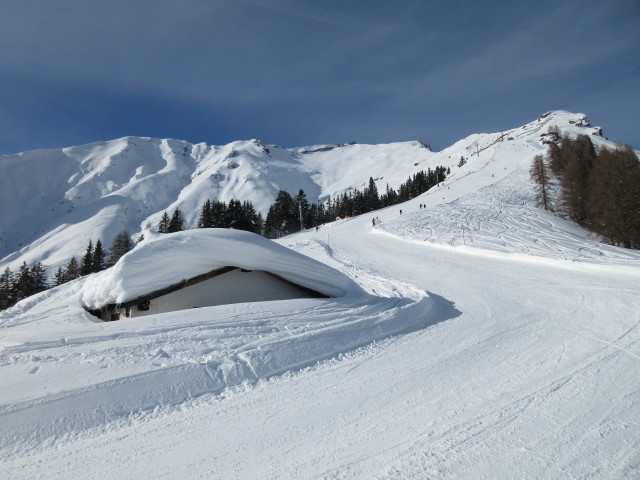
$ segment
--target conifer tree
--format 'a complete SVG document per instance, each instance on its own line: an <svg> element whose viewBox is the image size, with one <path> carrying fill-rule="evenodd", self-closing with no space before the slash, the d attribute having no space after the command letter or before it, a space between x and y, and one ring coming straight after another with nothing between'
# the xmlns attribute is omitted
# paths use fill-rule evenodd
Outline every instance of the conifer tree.
<svg viewBox="0 0 640 480"><path fill-rule="evenodd" d="M66 276L64 271L62 267L58 267L58 268L55 273L53 279L53 286L59 286L67 282Z"/></svg>
<svg viewBox="0 0 640 480"><path fill-rule="evenodd" d="M257 212L255 219L255 233L262 235L264 235L264 226L265 222L261 212Z"/></svg>
<svg viewBox="0 0 640 480"><path fill-rule="evenodd" d="M561 153L560 147L555 143L550 143L547 152L547 162L549 167L553 173L557 178L561 178L563 171L564 167L564 163L562 162Z"/></svg>
<svg viewBox="0 0 640 480"><path fill-rule="evenodd" d="M242 230L246 230L246 223L243 217L242 203L238 200L232 199L227 206L225 214L225 225L229 228L239 229Z"/></svg>
<svg viewBox="0 0 640 480"><path fill-rule="evenodd" d="M610 243L628 248L640 248L640 163L631 146L614 150L604 149L598 153L591 177L591 192L587 206L588 218L588 226L593 230L607 239Z"/></svg>
<svg viewBox="0 0 640 480"><path fill-rule="evenodd" d="M14 298L16 302L21 300L31 295L34 291L34 284L30 269L25 262L23 262L13 281L12 288Z"/></svg>
<svg viewBox="0 0 640 480"><path fill-rule="evenodd" d="M89 274L93 272L93 244L91 240L90 240L88 245L84 256L83 256L80 268L80 274L84 276Z"/></svg>
<svg viewBox="0 0 640 480"><path fill-rule="evenodd" d="M92 273L102 271L105 267L105 260L106 254L104 251L101 240L98 239L95 246L92 258Z"/></svg>
<svg viewBox="0 0 640 480"><path fill-rule="evenodd" d="M385 194L383 194L383 197L382 202L383 206L387 206L394 205L398 203L398 195L396 191L394 189L390 188L389 184L387 182Z"/></svg>
<svg viewBox="0 0 640 480"><path fill-rule="evenodd" d="M31 279L31 291L28 295L32 295L48 289L49 287L46 277L46 272L41 262L38 262L31 267L29 272Z"/></svg>
<svg viewBox="0 0 640 480"><path fill-rule="evenodd" d="M269 237L273 238L279 234L287 234L296 231L296 222L297 218L296 211L296 206L290 194L284 190L280 190L274 202L270 207L265 224L265 234ZM298 230L299 228L299 220L298 222Z"/></svg>
<svg viewBox="0 0 640 480"><path fill-rule="evenodd" d="M134 246L128 231L124 230L117 234L113 241L111 246L106 264L107 268L113 266L123 255L132 250Z"/></svg>
<svg viewBox="0 0 640 480"><path fill-rule="evenodd" d="M168 211L164 211L158 226L158 232L161 233L169 233L170 218L167 212Z"/></svg>
<svg viewBox="0 0 640 480"><path fill-rule="evenodd" d="M251 232L256 233L260 233L261 229L260 222L261 224L261 219L253 206L252 202L248 201L244 201L241 208L244 225L242 229Z"/></svg>
<svg viewBox="0 0 640 480"><path fill-rule="evenodd" d="M530 170L530 175L536 186L535 188L538 204L546 210L551 210L550 185L549 187L550 178L549 169L542 155L536 155L533 160Z"/></svg>
<svg viewBox="0 0 640 480"><path fill-rule="evenodd" d="M15 303L14 299L13 284L13 274L8 266L6 267L3 273L0 277L0 310L7 309Z"/></svg>
<svg viewBox="0 0 640 480"><path fill-rule="evenodd" d="M227 222L227 204L222 201L217 201L212 203L211 210L211 228L229 228L230 225Z"/></svg>
<svg viewBox="0 0 640 480"><path fill-rule="evenodd" d="M310 205L306 194L303 189L300 189L296 197L296 206L298 209L298 222L300 217L300 210L302 213L302 219L303 227L309 224L308 219L309 215Z"/></svg>
<svg viewBox="0 0 640 480"><path fill-rule="evenodd" d="M561 197L562 207L565 213L580 224L584 224L586 220L587 216L586 206L588 201L589 191L589 178L595 157L595 151L589 137L580 134L572 143L565 155L567 161L563 171L562 180Z"/></svg>
<svg viewBox="0 0 640 480"><path fill-rule="evenodd" d="M182 211L178 208L176 208L173 213L169 224L167 233L171 233L178 232L184 230L184 219Z"/></svg>
<svg viewBox="0 0 640 480"><path fill-rule="evenodd" d="M368 186L365 190L364 195L364 199L366 210L367 211L377 210L381 207L381 203L375 182L372 177L370 177Z"/></svg>
<svg viewBox="0 0 640 480"><path fill-rule="evenodd" d="M203 204L201 208L201 212L197 224L198 228L211 228L213 224L212 211L212 204L211 200L206 200Z"/></svg>
<svg viewBox="0 0 640 480"><path fill-rule="evenodd" d="M64 276L66 282L77 279L81 276L81 268L75 256L72 256L65 267Z"/></svg>
<svg viewBox="0 0 640 480"><path fill-rule="evenodd" d="M367 203L367 199L364 193L356 189L354 191L350 192L348 196L346 196L345 201L345 207L344 216L350 216L359 215L365 213L369 211L369 204Z"/></svg>

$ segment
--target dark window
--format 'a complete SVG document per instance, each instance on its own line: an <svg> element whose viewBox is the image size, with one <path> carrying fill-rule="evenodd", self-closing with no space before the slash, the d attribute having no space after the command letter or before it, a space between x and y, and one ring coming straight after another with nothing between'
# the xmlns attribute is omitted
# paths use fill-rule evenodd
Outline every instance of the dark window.
<svg viewBox="0 0 640 480"><path fill-rule="evenodd" d="M150 308L150 301L145 301L139 304L138 303L137 309L140 311L148 311Z"/></svg>

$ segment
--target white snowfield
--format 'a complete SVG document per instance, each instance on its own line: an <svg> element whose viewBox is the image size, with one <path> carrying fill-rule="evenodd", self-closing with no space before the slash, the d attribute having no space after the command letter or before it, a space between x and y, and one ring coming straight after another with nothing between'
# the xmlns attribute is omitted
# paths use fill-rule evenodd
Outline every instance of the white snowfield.
<svg viewBox="0 0 640 480"><path fill-rule="evenodd" d="M304 367L390 336L422 328L439 319L439 312L425 291L414 291L407 297L367 295L353 280L333 268L255 234L225 229L204 229L154 236L121 258L115 267L26 300L0 316L0 355L3 361L1 376L3 393L0 403L0 454L24 452L53 438L102 426L121 418L169 405L177 405L200 395L221 393L224 389ZM224 266L267 271L292 282L335 298L324 299L275 301L204 308L105 323L85 311L126 301ZM25 375L24 366L35 362Z"/></svg>
<svg viewBox="0 0 640 480"><path fill-rule="evenodd" d="M54 478L431 479L551 479L582 478L615 479L640 477L640 261L638 252L607 246L563 218L536 208L527 174L533 156L546 150L539 137L552 124L571 134L592 133L580 115L556 112L511 132L471 136L435 156L452 159L452 175L440 186L407 203L281 239L279 243L338 270L357 283L341 297L229 305L100 324L80 307L91 282L107 284L115 278L110 271L35 296L0 314L0 473L8 478ZM146 243L149 254L163 244L190 238L187 233ZM599 136L592 136L597 146L611 144ZM462 154L469 160L462 168L455 166Z"/></svg>

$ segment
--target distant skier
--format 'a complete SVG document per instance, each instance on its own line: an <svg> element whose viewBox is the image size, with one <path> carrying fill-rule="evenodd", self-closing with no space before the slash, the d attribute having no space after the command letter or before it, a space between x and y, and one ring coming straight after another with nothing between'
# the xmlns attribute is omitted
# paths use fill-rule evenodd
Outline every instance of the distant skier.
<svg viewBox="0 0 640 480"><path fill-rule="evenodd" d="M400 208L400 212L399 210L400 215L402 215L402 211Z"/></svg>
<svg viewBox="0 0 640 480"><path fill-rule="evenodd" d="M375 222L375 218L372 218L372 225L374 228L376 224Z"/></svg>

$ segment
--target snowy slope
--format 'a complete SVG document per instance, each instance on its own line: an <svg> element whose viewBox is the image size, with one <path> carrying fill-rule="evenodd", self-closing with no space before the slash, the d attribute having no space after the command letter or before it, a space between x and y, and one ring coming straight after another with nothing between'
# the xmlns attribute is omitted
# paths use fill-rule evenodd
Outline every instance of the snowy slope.
<svg viewBox="0 0 640 480"><path fill-rule="evenodd" d="M29 298L0 314L0 355L3 367L0 376L3 393L0 403L0 457L63 434L81 432L138 412L146 412L159 406L180 404L193 397L221 392L227 388L300 368L393 335L418 329L443 318L425 291L415 290L407 298L368 296L352 280L331 268L253 233L219 229L200 229L147 238L140 246L122 257L114 267ZM131 319L106 324L84 311L112 302L120 302L226 265L265 270L336 298L238 304L187 310L176 314L152 315L142 321ZM34 360L38 363L24 376L24 365Z"/></svg>
<svg viewBox="0 0 640 480"><path fill-rule="evenodd" d="M100 239L107 248L116 234L126 228L136 239L147 226L157 226L163 211L180 207L185 214L187 226L195 226L203 202L208 199L228 202L233 199L250 200L264 216L280 188L295 194L302 188L312 203L348 189L364 185L371 175L395 187L412 173L427 167L431 152L418 142L383 145L320 146L287 150L255 140L234 142L225 146L196 145L177 140L126 137L121 139L59 150L44 150L0 157L0 204L4 207L0 223L0 269L10 266L15 271L25 260L29 265L39 260L52 269L65 262L73 255L80 256L89 241Z"/></svg>
<svg viewBox="0 0 640 480"><path fill-rule="evenodd" d="M535 208L527 171L532 156L545 150L540 138L551 123L574 135L591 129L574 123L582 117L560 111L510 133L475 135L435 155L437 165L449 158L453 175L440 187L402 205L374 212L380 221L372 228L371 214L327 224L319 229L284 238L278 242L343 272L366 291L337 298L230 305L145 317L133 322L96 323L80 308L80 295L88 283L82 279L27 299L0 315L0 473L10 478L266 478L416 479L481 478L634 478L640 476L640 256L635 252L599 244L583 230L554 215ZM458 170L459 155L469 155L467 164Z"/></svg>
<svg viewBox="0 0 640 480"><path fill-rule="evenodd" d="M311 202L323 200L352 188L364 188L370 176L374 178L380 191L384 191L387 184L395 189L415 172L440 165L450 167L456 179L474 187L491 183L523 163L529 163L534 152L543 150L542 137L552 125L569 134L587 133L598 145L611 144L598 135L599 129L588 124L584 115L565 112L554 112L518 129L500 133L471 135L441 152L433 152L419 141L382 145L324 145L287 149L255 140L234 142L223 146L190 143L178 140L131 137L58 150L41 150L0 157L0 204L4 207L0 222L0 270L8 266L15 271L25 260L29 265L41 260L52 271L74 255L81 256L89 240L101 239L107 248L116 234L126 228L135 239L149 226L156 227L163 212L178 207L185 213L187 226L195 226L203 202L208 199L228 201L232 199L249 200L265 215L280 188L295 194L302 187ZM486 169L486 163L495 159L505 165L503 169ZM463 155L469 162L459 170L457 164Z"/></svg>

